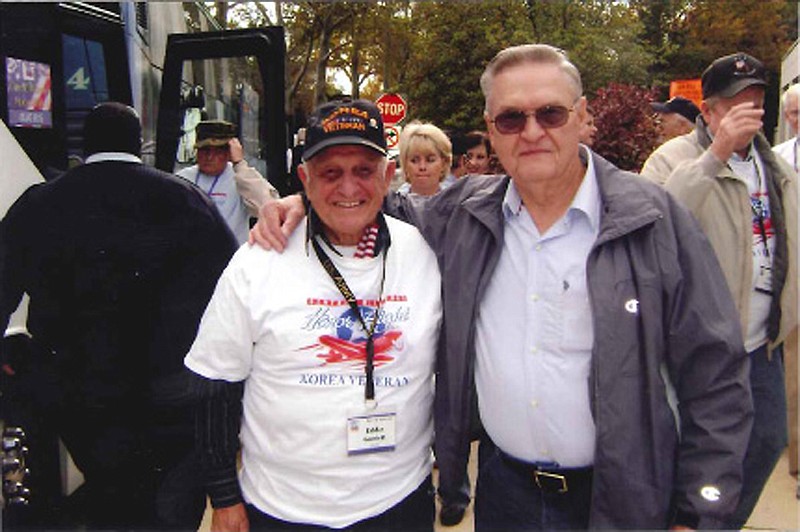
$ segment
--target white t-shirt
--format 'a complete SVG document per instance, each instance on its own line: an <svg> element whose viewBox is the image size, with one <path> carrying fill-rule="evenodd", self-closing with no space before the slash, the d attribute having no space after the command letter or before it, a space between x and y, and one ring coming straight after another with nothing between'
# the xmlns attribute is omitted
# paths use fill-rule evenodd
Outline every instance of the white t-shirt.
<svg viewBox="0 0 800 532"><path fill-rule="evenodd" d="M773 147L774 152L784 158L793 168L796 172L800 172L800 161L798 157L798 137L795 137Z"/></svg>
<svg viewBox="0 0 800 532"><path fill-rule="evenodd" d="M249 214L242 198L238 192L236 185L235 174L232 163L228 162L223 172L217 176L211 176L201 173L197 165L180 170L177 175L197 185L209 198L215 204L239 243L242 244L247 241L249 232Z"/></svg>
<svg viewBox="0 0 800 532"><path fill-rule="evenodd" d="M246 381L243 401L241 486L245 500L270 515L286 521L340 528L381 513L405 499L431 472L433 378L434 362L441 320L440 277L435 257L415 228L387 216L392 242L387 254L384 290L375 337L375 391L379 409L390 407L396 412L397 441L395 451L348 456L347 439L348 417L364 413L365 371L362 327L305 240L305 230L295 231L283 255L244 245L239 249L222 275L203 318L197 338L184 362L191 370L213 380ZM322 245L358 300L369 326L380 290L383 257L360 259L339 256Z"/></svg>
<svg viewBox="0 0 800 532"><path fill-rule="evenodd" d="M751 352L768 342L767 325L772 299L772 259L775 247L775 235L771 220L771 211L766 183L763 177L765 173L760 158L752 147L749 157L744 161L735 153L728 162L735 174L742 177L747 184L751 204L752 224L752 256L753 260L752 281L753 291L750 298L747 328L744 332L745 347L747 352Z"/></svg>

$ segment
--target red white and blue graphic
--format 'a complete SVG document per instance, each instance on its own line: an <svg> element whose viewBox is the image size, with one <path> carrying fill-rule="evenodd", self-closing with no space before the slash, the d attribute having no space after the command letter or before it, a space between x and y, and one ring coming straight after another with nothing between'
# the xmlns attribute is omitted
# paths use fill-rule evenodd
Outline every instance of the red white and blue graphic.
<svg viewBox="0 0 800 532"><path fill-rule="evenodd" d="M752 219L753 245L765 245L770 239L774 238L774 228L773 228L767 193L764 191L760 191L754 194L751 194L750 198L753 215Z"/></svg>
<svg viewBox="0 0 800 532"><path fill-rule="evenodd" d="M403 331L391 327L400 314L408 315L404 312L387 312L382 307L363 305L357 306L362 318L361 320L350 307L337 305L336 309L326 306L316 311L308 320L305 328L315 328L314 324L329 324L328 331L333 330L333 334L319 334L317 342L304 348L303 351L312 351L321 361L321 365L339 365L362 370L366 363L367 334L362 324L362 319L369 329L377 318L373 331L374 364L376 368L393 362L398 352L403 350ZM342 310L337 315L336 310Z"/></svg>

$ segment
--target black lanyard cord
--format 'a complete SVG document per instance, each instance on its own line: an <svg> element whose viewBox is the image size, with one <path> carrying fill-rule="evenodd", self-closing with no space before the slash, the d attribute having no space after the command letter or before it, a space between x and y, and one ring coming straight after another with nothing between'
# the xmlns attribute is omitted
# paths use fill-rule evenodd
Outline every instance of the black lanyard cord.
<svg viewBox="0 0 800 532"><path fill-rule="evenodd" d="M365 374L366 372L365 397L366 401L374 401L375 397L374 370L374 334L379 318L379 310L381 305L385 281L387 249L383 251L382 272L381 277L380 290L373 319L369 327L367 325L358 306L356 298L343 277L329 257L322 248L316 238L312 237L311 242L316 254L322 265L358 319L367 337L365 349L366 353Z"/></svg>

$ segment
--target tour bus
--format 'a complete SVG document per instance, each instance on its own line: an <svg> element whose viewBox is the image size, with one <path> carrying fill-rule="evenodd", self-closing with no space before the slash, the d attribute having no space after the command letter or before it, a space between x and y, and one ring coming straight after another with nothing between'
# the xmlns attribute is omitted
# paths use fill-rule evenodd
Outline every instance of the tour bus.
<svg viewBox="0 0 800 532"><path fill-rule="evenodd" d="M217 26L202 2L58 2L12 3L0 2L0 59L6 67L0 81L0 218L26 188L37 181L54 179L73 166L82 163L82 123L93 106L104 101L121 101L138 109L143 125L143 161L171 173L194 163L194 128L201 119L223 119L236 123L247 160L284 195L297 189L287 170L287 130L284 107L285 47L283 28L269 27L247 30L225 30ZM55 437L36 424L35 415L11 392L25 387L19 375L13 379L13 369L0 360L0 428L2 432L3 488L0 498L0 530L47 523L46 514L57 510L60 497L74 489L77 481ZM9 343L19 334L25 334L23 307L15 315L2 340ZM188 32L187 19L196 31Z"/></svg>
<svg viewBox="0 0 800 532"><path fill-rule="evenodd" d="M284 75L285 47L282 28L187 33L185 9L183 3L98 3L66 2L58 3L0 3L0 54L6 66L5 76L0 77L0 117L47 180L81 161L81 126L88 111L99 102L111 100L132 104L140 113L144 131L143 160L169 172L193 162L194 125L202 118L228 120L238 124L247 159L281 191L287 190L286 162L287 137L284 110ZM190 3L201 14L200 27L215 29L201 2Z"/></svg>

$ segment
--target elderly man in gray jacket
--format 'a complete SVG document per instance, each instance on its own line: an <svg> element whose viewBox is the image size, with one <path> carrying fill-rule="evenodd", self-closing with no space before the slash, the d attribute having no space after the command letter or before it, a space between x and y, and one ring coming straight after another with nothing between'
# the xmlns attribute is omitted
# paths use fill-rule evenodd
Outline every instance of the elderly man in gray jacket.
<svg viewBox="0 0 800 532"><path fill-rule="evenodd" d="M752 421L752 403L747 381L748 367L736 311L711 247L693 217L661 188L620 170L579 144L579 129L587 113L579 73L563 52L548 45L523 45L502 50L487 66L480 83L486 99L485 118L494 149L509 175L503 178L467 177L430 199L388 197L388 211L414 222L436 252L443 272L444 327L436 381L436 450L440 473L440 492L445 498L460 486L468 459L471 421L477 412L486 432L480 443L475 522L478 531L602 528L718 528L735 507L741 487L741 465ZM285 216L295 225L297 198L263 208L258 237L278 248L284 243L274 221Z"/></svg>

